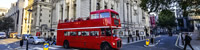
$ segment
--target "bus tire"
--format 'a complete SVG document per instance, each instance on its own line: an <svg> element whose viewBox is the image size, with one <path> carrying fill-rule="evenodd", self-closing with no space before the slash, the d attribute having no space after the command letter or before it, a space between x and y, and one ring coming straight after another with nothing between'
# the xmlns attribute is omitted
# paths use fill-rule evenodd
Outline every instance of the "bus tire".
<svg viewBox="0 0 200 50"><path fill-rule="evenodd" d="M68 49L69 47L69 42L68 41L64 41L63 46L64 48Z"/></svg>
<svg viewBox="0 0 200 50"><path fill-rule="evenodd" d="M105 43L103 43L102 45L101 43L100 50L113 50L113 49L109 44Z"/></svg>

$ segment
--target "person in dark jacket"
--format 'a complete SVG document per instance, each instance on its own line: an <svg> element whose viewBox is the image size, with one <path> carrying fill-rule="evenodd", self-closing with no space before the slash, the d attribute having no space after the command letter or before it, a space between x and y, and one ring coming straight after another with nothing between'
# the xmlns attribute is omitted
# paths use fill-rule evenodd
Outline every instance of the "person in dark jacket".
<svg viewBox="0 0 200 50"><path fill-rule="evenodd" d="M52 41L51 46L52 44L56 44L56 37L54 36L52 40L53 42Z"/></svg>
<svg viewBox="0 0 200 50"><path fill-rule="evenodd" d="M184 42L185 40L184 50L186 50L187 45L189 45L192 50L194 50L190 43L192 39L188 34L187 32L185 35L185 37Z"/></svg>

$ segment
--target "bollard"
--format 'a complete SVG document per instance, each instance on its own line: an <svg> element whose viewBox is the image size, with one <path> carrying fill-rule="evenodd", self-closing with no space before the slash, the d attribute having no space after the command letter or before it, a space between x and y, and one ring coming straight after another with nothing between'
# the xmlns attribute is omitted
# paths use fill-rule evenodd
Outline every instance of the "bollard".
<svg viewBox="0 0 200 50"><path fill-rule="evenodd" d="M133 37L131 37L132 39L132 43L134 41Z"/></svg>
<svg viewBox="0 0 200 50"><path fill-rule="evenodd" d="M137 35L136 37L136 42L137 40Z"/></svg>
<svg viewBox="0 0 200 50"><path fill-rule="evenodd" d="M28 40L27 38L26 50L28 50Z"/></svg>
<svg viewBox="0 0 200 50"><path fill-rule="evenodd" d="M146 40L146 46L150 45L149 44L149 41L151 40L147 39Z"/></svg>
<svg viewBox="0 0 200 50"><path fill-rule="evenodd" d="M139 35L139 39L140 41L140 37Z"/></svg>
<svg viewBox="0 0 200 50"><path fill-rule="evenodd" d="M127 43L129 43L130 39L129 41L129 36L127 39Z"/></svg>
<svg viewBox="0 0 200 50"><path fill-rule="evenodd" d="M142 41L144 38L144 36L142 36Z"/></svg>
<svg viewBox="0 0 200 50"><path fill-rule="evenodd" d="M43 47L43 50L48 50L49 47L49 43L45 43Z"/></svg>
<svg viewBox="0 0 200 50"><path fill-rule="evenodd" d="M150 40L153 45L154 42L154 38L150 38L152 39Z"/></svg>
<svg viewBox="0 0 200 50"><path fill-rule="evenodd" d="M23 40L24 39L20 40L20 45L22 49L23 46Z"/></svg>

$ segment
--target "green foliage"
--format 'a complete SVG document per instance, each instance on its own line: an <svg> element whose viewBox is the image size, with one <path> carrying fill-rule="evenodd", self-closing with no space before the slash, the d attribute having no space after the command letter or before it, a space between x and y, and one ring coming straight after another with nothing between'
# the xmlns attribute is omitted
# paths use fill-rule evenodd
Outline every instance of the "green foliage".
<svg viewBox="0 0 200 50"><path fill-rule="evenodd" d="M147 11L149 8L149 12L158 12L160 10L167 9L171 6L169 5L174 1L172 0L141 0L140 6L143 10Z"/></svg>
<svg viewBox="0 0 200 50"><path fill-rule="evenodd" d="M15 21L10 17L3 17L0 21L0 31L8 31L10 27L12 29L14 26L13 22Z"/></svg>
<svg viewBox="0 0 200 50"><path fill-rule="evenodd" d="M159 26L167 28L171 28L176 26L174 13L169 10L162 10L159 15L158 24L157 22L158 26Z"/></svg>
<svg viewBox="0 0 200 50"><path fill-rule="evenodd" d="M149 8L150 11L148 12L157 12L161 10L168 9L170 8L170 4L176 2L180 5L179 6L183 11L183 16L186 17L188 16L188 12L186 11L187 7L190 7L196 5L200 5L200 0L141 0L140 6L143 10L147 11Z"/></svg>

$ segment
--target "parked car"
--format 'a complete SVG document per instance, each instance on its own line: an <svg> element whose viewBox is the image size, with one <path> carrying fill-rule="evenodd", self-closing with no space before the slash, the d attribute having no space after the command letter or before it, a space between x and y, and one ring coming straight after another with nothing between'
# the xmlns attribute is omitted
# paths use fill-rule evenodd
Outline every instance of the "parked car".
<svg viewBox="0 0 200 50"><path fill-rule="evenodd" d="M6 33L4 32L0 32L0 38L6 38Z"/></svg>
<svg viewBox="0 0 200 50"><path fill-rule="evenodd" d="M23 34L22 37L23 40L26 40L32 35L28 34Z"/></svg>
<svg viewBox="0 0 200 50"><path fill-rule="evenodd" d="M45 42L44 38L36 36L32 36L28 38L28 42L34 44L44 43Z"/></svg>

